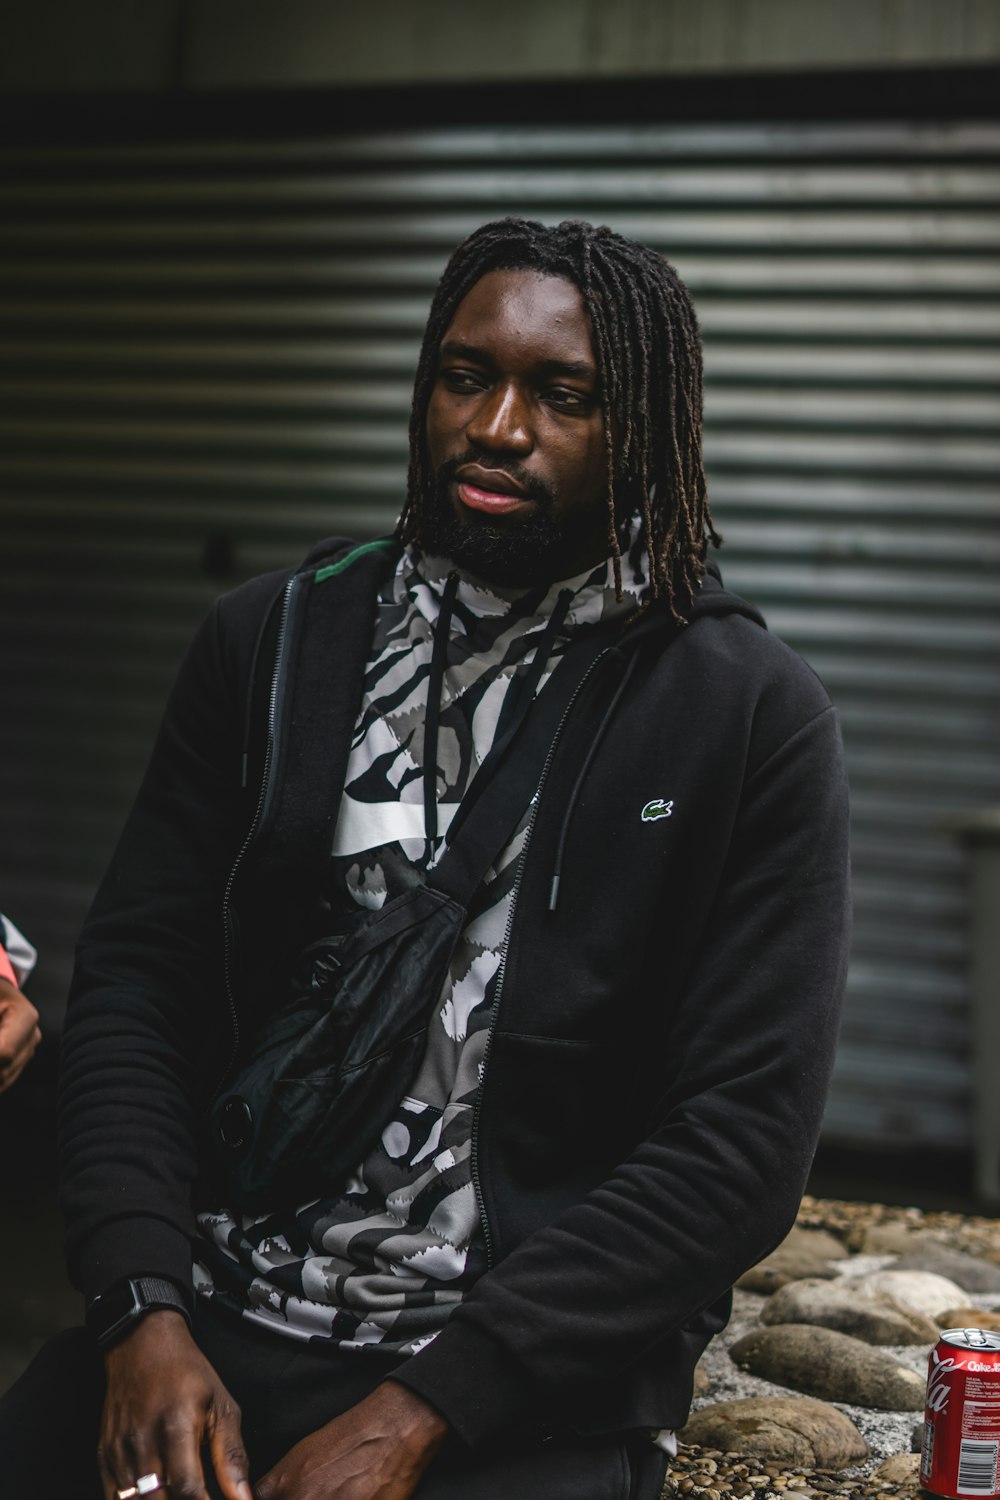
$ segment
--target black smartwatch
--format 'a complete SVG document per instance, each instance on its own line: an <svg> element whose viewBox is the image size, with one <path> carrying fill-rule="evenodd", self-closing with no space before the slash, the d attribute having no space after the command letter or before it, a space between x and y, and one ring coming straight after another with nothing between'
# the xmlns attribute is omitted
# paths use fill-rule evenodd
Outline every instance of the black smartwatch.
<svg viewBox="0 0 1000 1500"><path fill-rule="evenodd" d="M94 1299L86 1309L86 1325L102 1349L110 1348L131 1332L141 1318L148 1312L159 1309L168 1309L181 1312L190 1327L191 1318L187 1301L179 1287L167 1279L155 1277L139 1277L122 1280Z"/></svg>

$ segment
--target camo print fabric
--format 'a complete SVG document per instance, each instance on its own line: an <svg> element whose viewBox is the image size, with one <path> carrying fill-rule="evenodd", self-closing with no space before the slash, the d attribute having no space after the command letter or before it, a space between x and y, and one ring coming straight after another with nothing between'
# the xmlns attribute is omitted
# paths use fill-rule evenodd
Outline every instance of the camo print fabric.
<svg viewBox="0 0 1000 1500"><path fill-rule="evenodd" d="M527 806L519 828L476 894L442 991L417 1079L382 1131L380 1144L356 1167L339 1194L282 1215L235 1216L224 1209L200 1215L201 1253L195 1289L251 1319L299 1339L325 1339L350 1350L373 1346L397 1353L415 1353L435 1336L487 1263L471 1169L472 1123L518 864L530 818ZM624 566L625 601L617 603L607 566L543 590L500 590L461 576L451 619L441 705L437 765L439 837L432 846L423 835L423 732L432 644L448 562L404 554L379 599L374 636L332 852L328 895L333 926L361 908L375 908L423 878L445 848L447 830L467 786L493 743L506 692L530 663L561 589L569 587L574 596L542 677L543 686L574 629L634 608L644 586L641 551L634 545Z"/></svg>

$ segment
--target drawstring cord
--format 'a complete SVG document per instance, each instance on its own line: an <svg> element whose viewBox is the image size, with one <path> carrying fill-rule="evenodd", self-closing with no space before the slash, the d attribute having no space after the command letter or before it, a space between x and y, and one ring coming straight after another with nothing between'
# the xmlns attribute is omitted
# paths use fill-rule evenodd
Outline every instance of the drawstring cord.
<svg viewBox="0 0 1000 1500"><path fill-rule="evenodd" d="M428 679L428 691L423 744L424 772L423 788L425 836L432 849L437 837L437 756L440 703L443 687L448 638L454 603L460 578L456 571L451 571L446 581L433 637L432 655Z"/></svg>
<svg viewBox="0 0 1000 1500"><path fill-rule="evenodd" d="M510 745L528 712L548 661L555 638L565 621L573 597L571 589L560 590L556 603L543 631L531 661L523 677L513 676L504 699L499 722L508 721L502 733L498 735L464 794L449 831L449 839L453 838ZM513 693L512 712L508 715L508 701Z"/></svg>
<svg viewBox="0 0 1000 1500"><path fill-rule="evenodd" d="M573 597L571 589L560 590L556 603L539 639L530 663L523 676L513 675L500 714L508 720L502 732L497 736L463 796L449 830L450 837L454 835L513 740L529 709L548 661L555 638L565 621ZM459 579L457 571L448 575L434 635L424 735L424 800L425 836L432 845L437 838L437 757L438 731L449 631ZM508 714L507 705L512 693L517 695L512 701L513 711Z"/></svg>
<svg viewBox="0 0 1000 1500"><path fill-rule="evenodd" d="M448 833L453 837L521 726L533 700L550 655L554 640L564 623L573 597L570 589L561 590L525 674L511 678L500 717L509 721L498 735L463 796ZM423 744L424 772L423 780L425 835L431 847L437 841L437 759L438 735L449 632L459 581L458 572L448 574L434 631ZM572 789L562 821L550 883L549 912L556 911L568 833L579 797L595 756L634 671L638 657L632 651L619 682L594 735Z"/></svg>

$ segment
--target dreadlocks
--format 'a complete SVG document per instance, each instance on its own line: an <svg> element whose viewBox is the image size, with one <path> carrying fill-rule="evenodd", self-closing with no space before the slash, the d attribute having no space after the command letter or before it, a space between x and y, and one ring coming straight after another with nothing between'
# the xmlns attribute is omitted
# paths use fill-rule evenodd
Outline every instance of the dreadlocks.
<svg viewBox="0 0 1000 1500"><path fill-rule="evenodd" d="M427 451L426 418L436 374L439 347L461 301L485 274L494 270L531 270L568 279L579 289L590 320L600 385L608 465L608 533L617 595L622 598L620 520L641 514L652 596L665 598L676 617L678 599L690 598L704 572L707 543L720 544L709 509L703 465L701 429L703 388L701 345L695 313L688 293L673 267L655 252L606 228L570 220L551 228L537 222L510 218L483 225L457 248L444 271L432 303L416 373L410 431L408 494L397 529L400 540L420 542L423 509L435 483Z"/></svg>

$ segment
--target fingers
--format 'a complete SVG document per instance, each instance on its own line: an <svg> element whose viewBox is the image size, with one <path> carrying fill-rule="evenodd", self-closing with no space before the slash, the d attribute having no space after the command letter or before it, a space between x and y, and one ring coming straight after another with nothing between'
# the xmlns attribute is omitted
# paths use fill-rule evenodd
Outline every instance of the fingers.
<svg viewBox="0 0 1000 1500"><path fill-rule="evenodd" d="M115 1441L105 1441L103 1437L98 1450L98 1465L107 1500L114 1500L119 1491L133 1487L139 1478L152 1474L165 1478L164 1468L158 1455L155 1442L139 1432L127 1430Z"/></svg>
<svg viewBox="0 0 1000 1500"><path fill-rule="evenodd" d="M278 1500L280 1493L280 1478L276 1469L272 1469L261 1479L257 1483L252 1492L253 1500Z"/></svg>
<svg viewBox="0 0 1000 1500"><path fill-rule="evenodd" d="M0 1093L11 1087L25 1069L33 1056L42 1039L40 1029L36 1026L26 1045L12 1062L5 1067L0 1061Z"/></svg>
<svg viewBox="0 0 1000 1500"><path fill-rule="evenodd" d="M216 1399L209 1428L209 1450L216 1478L225 1500L253 1500L249 1479L249 1465L241 1434L240 1410L228 1395L226 1399Z"/></svg>
<svg viewBox="0 0 1000 1500"><path fill-rule="evenodd" d="M12 997L0 1006L0 1093L14 1083L31 1059L41 1040L37 1009L19 992L7 987Z"/></svg>
<svg viewBox="0 0 1000 1500"><path fill-rule="evenodd" d="M136 1331L106 1354L108 1381L98 1459L107 1500L115 1500L116 1492L132 1487L145 1475L157 1475L172 1500L207 1500L206 1471L210 1461L224 1500L253 1500L248 1480L248 1463L241 1436L239 1408L192 1340L183 1321L171 1312L152 1312L138 1324Z"/></svg>
<svg viewBox="0 0 1000 1500"><path fill-rule="evenodd" d="M160 1442L164 1465L156 1470L166 1482L171 1500L209 1500L201 1458L201 1435L190 1422L179 1415L170 1413L163 1418Z"/></svg>
<svg viewBox="0 0 1000 1500"><path fill-rule="evenodd" d="M98 1464L107 1500L115 1500L118 1491L133 1487L142 1476L155 1475L162 1481L163 1489L153 1492L157 1500L166 1491L173 1500L209 1500L200 1456L198 1436L190 1423L173 1414L165 1414L157 1431L141 1432L127 1428L113 1439L102 1443L98 1451Z"/></svg>

